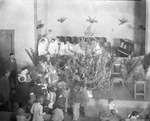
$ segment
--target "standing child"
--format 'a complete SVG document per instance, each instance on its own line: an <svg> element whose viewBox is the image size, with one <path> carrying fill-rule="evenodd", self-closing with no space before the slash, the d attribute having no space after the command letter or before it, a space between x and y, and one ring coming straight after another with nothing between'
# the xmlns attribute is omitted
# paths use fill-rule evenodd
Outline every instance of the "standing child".
<svg viewBox="0 0 150 121"><path fill-rule="evenodd" d="M48 92L46 96L46 100L49 100L50 101L48 107L52 110L53 109L53 105L56 100L56 98L55 87L49 87L48 90Z"/></svg>
<svg viewBox="0 0 150 121"><path fill-rule="evenodd" d="M50 115L51 111L51 110L48 106L50 102L49 100L45 100L43 105L44 107L43 108L43 112L47 114L44 115L44 121L49 121L51 117L51 113Z"/></svg>
<svg viewBox="0 0 150 121"><path fill-rule="evenodd" d="M43 105L44 107L43 108L43 112L45 112L47 114L51 113L50 112L50 108L48 106L50 102L49 100L45 100Z"/></svg>
<svg viewBox="0 0 150 121"><path fill-rule="evenodd" d="M43 113L43 106L42 105L43 101L43 97L38 95L37 98L37 102L34 103L30 111L33 115L33 117L32 121L44 121L44 120L43 116L47 113Z"/></svg>
<svg viewBox="0 0 150 121"><path fill-rule="evenodd" d="M53 106L54 110L53 112L52 121L63 121L64 119L65 109L65 105L66 99L64 95L64 91L62 90L61 89L60 95L56 101Z"/></svg>
<svg viewBox="0 0 150 121"><path fill-rule="evenodd" d="M70 92L70 99L72 104L73 116L73 120L75 120L75 121L79 120L80 114L80 110L79 112L82 97L81 93L80 82L76 80L74 80L74 84Z"/></svg>
<svg viewBox="0 0 150 121"><path fill-rule="evenodd" d="M30 115L28 118L26 118L24 109L23 108L19 108L18 111L16 118L17 118L17 121L30 121L31 117Z"/></svg>
<svg viewBox="0 0 150 121"><path fill-rule="evenodd" d="M120 121L124 121L124 120L121 115L118 114L118 111L115 106L114 100L111 98L108 99L109 110L110 116L116 116L119 120Z"/></svg>
<svg viewBox="0 0 150 121"><path fill-rule="evenodd" d="M81 97L81 102L80 107L81 105L80 110L81 113L84 117L85 115L85 110L87 106L87 104L89 100L87 89L85 83L83 83L82 86L81 90L81 94L82 98Z"/></svg>
<svg viewBox="0 0 150 121"><path fill-rule="evenodd" d="M119 112L118 111L115 106L114 100L111 98L109 98L108 101L108 103L110 115L115 115Z"/></svg>

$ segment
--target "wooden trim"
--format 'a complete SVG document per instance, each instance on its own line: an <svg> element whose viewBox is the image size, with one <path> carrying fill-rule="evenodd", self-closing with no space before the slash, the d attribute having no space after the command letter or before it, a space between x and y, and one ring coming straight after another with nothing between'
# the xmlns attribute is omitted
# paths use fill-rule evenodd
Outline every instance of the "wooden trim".
<svg viewBox="0 0 150 121"><path fill-rule="evenodd" d="M37 54L37 0L34 0L34 38L35 44L34 48Z"/></svg>

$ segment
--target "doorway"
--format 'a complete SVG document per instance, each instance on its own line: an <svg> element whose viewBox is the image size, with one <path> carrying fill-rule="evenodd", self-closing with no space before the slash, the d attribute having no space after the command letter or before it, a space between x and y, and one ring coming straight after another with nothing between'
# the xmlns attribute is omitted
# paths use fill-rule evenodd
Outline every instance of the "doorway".
<svg viewBox="0 0 150 121"><path fill-rule="evenodd" d="M12 51L14 53L15 52L14 47L14 30L0 30L0 77L3 73L5 68L5 62L9 57L9 55Z"/></svg>

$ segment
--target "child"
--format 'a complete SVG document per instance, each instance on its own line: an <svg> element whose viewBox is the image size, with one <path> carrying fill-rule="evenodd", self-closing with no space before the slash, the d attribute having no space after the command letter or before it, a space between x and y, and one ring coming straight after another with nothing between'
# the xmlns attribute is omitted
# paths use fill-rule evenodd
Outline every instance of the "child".
<svg viewBox="0 0 150 121"><path fill-rule="evenodd" d="M45 100L44 103L43 112L46 112L44 113L49 114L50 112L50 108L48 106L50 102L49 100Z"/></svg>
<svg viewBox="0 0 150 121"><path fill-rule="evenodd" d="M60 95L57 100L54 104L53 106L54 110L53 112L52 121L63 121L64 119L65 109L65 105L66 99L64 95L64 91L62 90L61 89Z"/></svg>
<svg viewBox="0 0 150 121"><path fill-rule="evenodd" d="M62 109L62 110L65 114L65 104L66 100L65 96L64 92L65 93L62 89L58 98L54 104L53 106L54 110L56 108L58 108Z"/></svg>
<svg viewBox="0 0 150 121"><path fill-rule="evenodd" d="M53 112L52 121L63 121L64 119L64 115L62 110L58 108L56 108Z"/></svg>
<svg viewBox="0 0 150 121"><path fill-rule="evenodd" d="M33 120L31 121L44 121L44 120L43 116L47 113L43 113L43 106L41 105L43 102L43 97L39 95L37 97L37 102L34 103L30 111L33 115Z"/></svg>
<svg viewBox="0 0 150 121"><path fill-rule="evenodd" d="M50 102L49 100L45 100L43 106L44 104L43 111L43 112L47 113L44 115L44 121L49 121L51 117L51 113L50 115L51 111L51 110L48 106Z"/></svg>
<svg viewBox="0 0 150 121"><path fill-rule="evenodd" d="M56 96L55 89L54 87L49 87L48 90L48 92L46 96L46 100L49 100L50 102L48 106L50 109L53 109L52 105L53 107L53 105L56 100Z"/></svg>
<svg viewBox="0 0 150 121"><path fill-rule="evenodd" d="M85 83L83 83L82 86L81 91L81 95L82 97L80 107L81 105L80 109L80 113L84 116L85 116L85 109L89 100L87 89Z"/></svg>
<svg viewBox="0 0 150 121"><path fill-rule="evenodd" d="M128 115L128 119L130 119L130 121L137 121L137 120L139 117L139 113L137 111L133 111L132 113Z"/></svg>
<svg viewBox="0 0 150 121"><path fill-rule="evenodd" d="M54 104L53 106L54 108L52 119L52 121L63 121L64 119L65 109L65 105L66 99L64 95L64 91L62 90L61 89L60 95L57 100Z"/></svg>
<svg viewBox="0 0 150 121"><path fill-rule="evenodd" d="M43 87L42 83L40 79L37 79L36 82L36 84L33 90L34 94L37 95L44 95L44 90L43 89L44 85Z"/></svg>
<svg viewBox="0 0 150 121"><path fill-rule="evenodd" d="M75 79L74 82L74 84L70 92L70 97L69 97L71 101L72 105L73 115L73 120L79 120L80 114L80 112L79 112L81 100L82 100L81 89L80 85L81 83Z"/></svg>
<svg viewBox="0 0 150 121"><path fill-rule="evenodd" d="M23 108L19 108L18 111L16 118L17 118L17 121L28 121L32 118L31 117L30 115L27 119L25 116L25 112Z"/></svg>
<svg viewBox="0 0 150 121"><path fill-rule="evenodd" d="M118 112L118 111L115 106L114 100L111 98L109 98L108 101L109 109L110 115L114 115L113 116L117 114Z"/></svg>

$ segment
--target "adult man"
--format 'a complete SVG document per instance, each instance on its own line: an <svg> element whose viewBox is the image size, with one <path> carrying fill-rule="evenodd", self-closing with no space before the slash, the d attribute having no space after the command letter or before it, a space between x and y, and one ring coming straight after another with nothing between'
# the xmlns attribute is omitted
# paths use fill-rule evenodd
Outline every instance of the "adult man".
<svg viewBox="0 0 150 121"><path fill-rule="evenodd" d="M16 86L16 84L17 80L16 82L17 72L17 65L16 60L14 54L15 53L10 53L10 57L9 58L6 62L6 71L7 69L10 73L9 80L11 90L12 88L13 90Z"/></svg>

